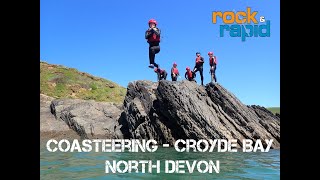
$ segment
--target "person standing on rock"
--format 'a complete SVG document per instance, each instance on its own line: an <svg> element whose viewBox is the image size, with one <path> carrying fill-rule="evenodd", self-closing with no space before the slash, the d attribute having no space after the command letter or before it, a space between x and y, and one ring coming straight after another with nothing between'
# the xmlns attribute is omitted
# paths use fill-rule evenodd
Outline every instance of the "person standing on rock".
<svg viewBox="0 0 320 180"><path fill-rule="evenodd" d="M193 71L192 72L188 66L186 69L185 78L190 81L195 81L196 83L196 80L194 79L196 76L196 75Z"/></svg>
<svg viewBox="0 0 320 180"><path fill-rule="evenodd" d="M173 66L171 69L171 75L172 81L177 81L178 75L179 77L179 72L177 66L177 65L174 61Z"/></svg>
<svg viewBox="0 0 320 180"><path fill-rule="evenodd" d="M198 70L200 72L201 80L201 85L203 85L203 79L204 81L203 73L203 69L204 59L200 54L200 52L196 52L196 63L194 68L193 71L195 74Z"/></svg>
<svg viewBox="0 0 320 180"><path fill-rule="evenodd" d="M216 75L215 73L217 64L217 60L216 56L213 55L213 52L208 52L209 59L210 71L211 77L211 81L212 83L214 79L215 82L217 82Z"/></svg>
<svg viewBox="0 0 320 180"><path fill-rule="evenodd" d="M162 79L166 80L167 74L167 72L163 69L158 68L154 68L154 72L157 73L157 77L158 81L162 80Z"/></svg>
<svg viewBox="0 0 320 180"><path fill-rule="evenodd" d="M155 54L156 54L160 52L160 45L159 47L160 39L160 29L156 27L157 25L157 21L154 19L150 19L148 23L149 24L149 28L145 33L145 38L149 44L149 60L150 64L149 67L151 68L158 67L160 66L156 63L155 62Z"/></svg>

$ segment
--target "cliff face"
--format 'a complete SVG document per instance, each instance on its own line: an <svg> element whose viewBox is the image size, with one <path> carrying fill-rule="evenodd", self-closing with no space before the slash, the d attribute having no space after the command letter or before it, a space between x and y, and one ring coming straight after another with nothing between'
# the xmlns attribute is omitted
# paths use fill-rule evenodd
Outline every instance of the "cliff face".
<svg viewBox="0 0 320 180"><path fill-rule="evenodd" d="M77 138L78 136L75 131L74 131L68 127L68 125L64 122L60 120L55 118L55 116L51 113L50 106L54 98L41 94L40 95L40 131L41 139L44 140L51 138L60 138L58 139L67 138Z"/></svg>
<svg viewBox="0 0 320 180"><path fill-rule="evenodd" d="M52 100L50 105L51 117L43 122L60 123L60 129L72 129L80 138L124 138L147 139L154 139L159 143L170 143L172 146L177 139L237 139L240 147L242 146L242 139L250 139L254 140L259 139L273 139L272 148L280 148L280 117L273 114L263 107L257 106L247 106L241 103L234 95L218 84L209 84L205 86L198 86L195 82L183 81L173 82L163 80L159 82L143 81L136 81L128 84L127 93L123 105L118 105L111 103L105 103L92 101L64 99L58 100ZM54 129L49 129L44 125L40 131L54 131ZM49 117L46 107L43 106L47 113Z"/></svg>
<svg viewBox="0 0 320 180"><path fill-rule="evenodd" d="M85 100L75 99L56 99L50 98L50 103L44 99L45 95L41 95L42 103L40 103L41 115L41 125L40 130L44 136L55 137L62 138L83 138L81 139L90 138L122 138L122 135L118 121L121 113L121 104L120 106L116 104L107 102L98 102ZM66 134L62 137L61 134Z"/></svg>
<svg viewBox="0 0 320 180"><path fill-rule="evenodd" d="M170 81L161 81L158 83L154 83L147 81L136 81L128 85L127 92L124 102L124 109L121 122L124 138L148 139L154 139L161 143L168 143L173 145L176 139L237 139L240 147L243 139L274 139L272 148L280 148L280 118L274 115L265 108L257 106L247 106L243 104L232 94L218 84L209 84L204 87L200 86L193 82L185 81L172 82Z"/></svg>

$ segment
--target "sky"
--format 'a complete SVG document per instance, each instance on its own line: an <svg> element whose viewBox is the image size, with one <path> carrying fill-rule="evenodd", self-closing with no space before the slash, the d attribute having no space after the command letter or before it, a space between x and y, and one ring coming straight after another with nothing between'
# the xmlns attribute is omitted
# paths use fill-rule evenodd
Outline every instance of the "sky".
<svg viewBox="0 0 320 180"><path fill-rule="evenodd" d="M153 70L149 68L148 45L144 36L148 26L148 20L152 18L156 19L161 32L160 52L156 55L156 61L161 67L169 72L174 61L178 64L178 68L182 76L177 80L183 80L186 67L194 68L195 62L195 53L199 51L204 58L204 84L210 83L208 51L213 51L218 61L216 73L218 82L239 98L244 104L251 105L255 104L267 107L280 107L280 0L203 0L199 1L193 0L166 0L156 1L139 0L135 1L129 0L40 0L40 60L53 64L58 64L78 69L80 71L111 80L126 88L130 81L141 80L157 81L157 77ZM266 20L270 20L270 37L249 37L243 42L240 37L231 37L226 31L224 37L220 37L220 26L225 24L219 19L216 24L212 23L212 14L214 11L231 12L246 11L247 7L258 12L256 16L258 21L260 16L264 16ZM198 73L196 80L200 84L200 77ZM167 79L171 80L170 73Z"/></svg>

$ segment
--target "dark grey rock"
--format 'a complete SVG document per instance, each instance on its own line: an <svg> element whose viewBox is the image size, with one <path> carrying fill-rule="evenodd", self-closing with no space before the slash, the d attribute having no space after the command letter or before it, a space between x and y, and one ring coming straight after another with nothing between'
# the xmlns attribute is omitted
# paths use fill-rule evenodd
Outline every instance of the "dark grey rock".
<svg viewBox="0 0 320 180"><path fill-rule="evenodd" d="M185 81L172 82L171 81L162 80L158 82L144 81L135 81L128 84L126 97L122 105L111 103L74 99L63 99L57 100L43 95L40 101L41 107L41 131L55 131L60 132L72 129L80 138L123 138L146 139L155 139L159 144L168 143L172 146L177 139L237 139L238 147L242 147L242 140L247 139L258 140L273 139L272 148L280 148L280 115L275 115L265 108L257 105L248 106L243 103L219 84L208 84L205 86L199 86L195 82Z"/></svg>
<svg viewBox="0 0 320 180"><path fill-rule="evenodd" d="M209 84L205 86L198 86L195 82L185 81L172 82L170 81L162 80L156 83L148 81L137 81L133 82L128 85L127 94L124 103L124 110L120 124L123 124L122 131L125 138L146 139L154 139L161 143L168 143L172 146L177 139L237 139L240 147L242 146L242 139L250 139L254 140L259 139L274 139L272 148L280 148L280 118L274 115L265 108L258 106L247 106L241 103L234 95L218 84Z"/></svg>
<svg viewBox="0 0 320 180"><path fill-rule="evenodd" d="M51 119L47 119L55 124L64 124L64 129L65 131L67 126L68 130L73 129L77 134L80 138L122 138L122 134L120 130L121 126L119 126L118 120L122 111L117 104L112 103L108 102L98 102L85 100L75 99L55 99L51 101L49 110L51 111L52 115ZM42 127L41 131L46 131L46 129ZM59 127L54 128L59 132Z"/></svg>

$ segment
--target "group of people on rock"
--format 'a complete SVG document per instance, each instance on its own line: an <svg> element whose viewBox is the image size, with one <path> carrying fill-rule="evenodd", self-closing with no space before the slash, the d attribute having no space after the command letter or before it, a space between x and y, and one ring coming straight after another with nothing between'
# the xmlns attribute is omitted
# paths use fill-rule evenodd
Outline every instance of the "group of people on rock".
<svg viewBox="0 0 320 180"><path fill-rule="evenodd" d="M160 36L161 32L159 28L157 26L157 21L154 19L150 19L148 23L149 27L145 34L145 38L149 44L149 60L150 64L149 66L150 68L154 68L154 72L158 74L157 75L158 81L164 79L165 81L167 77L167 73L166 70L160 68L158 64L155 61L155 54L159 53L160 51ZM196 55L195 66L192 71L189 67L186 67L185 78L190 81L195 81L196 73L197 72L199 72L201 77L201 85L203 85L203 79L204 81L203 73L203 69L204 59L201 55L200 52L196 52ZM211 79L211 81L213 81L217 82L215 72L217 65L217 60L216 56L213 55L213 52L208 52L210 69ZM180 77L179 71L177 67L177 63L175 62L174 62L170 72L172 81L177 81L178 77L179 75Z"/></svg>

